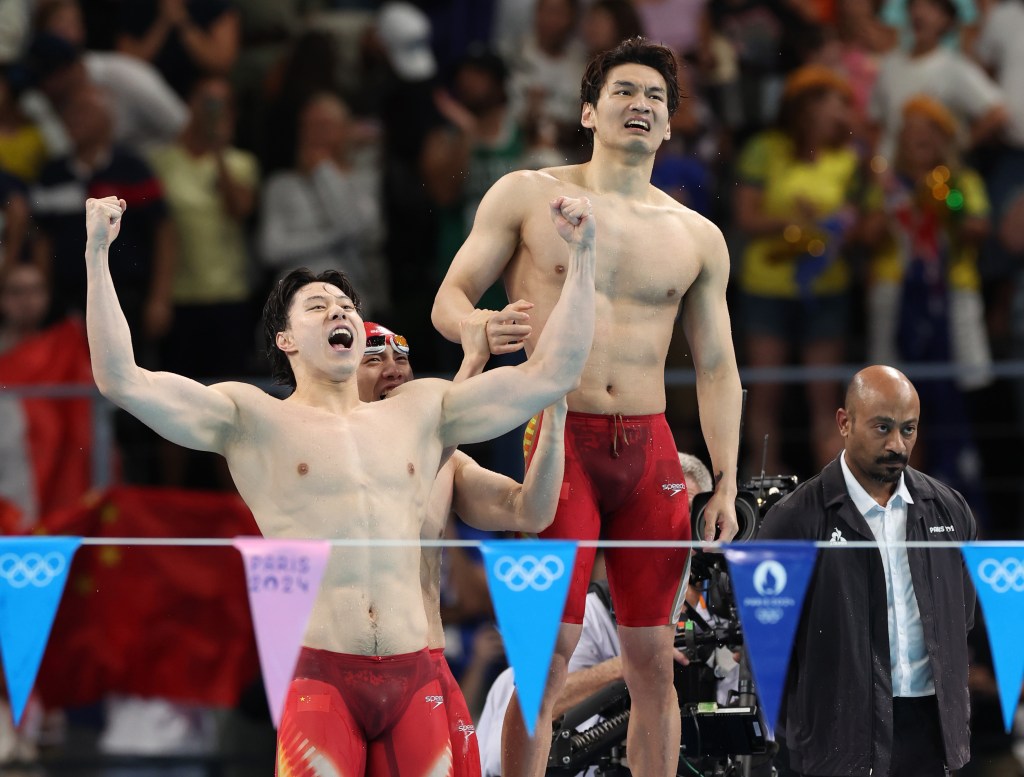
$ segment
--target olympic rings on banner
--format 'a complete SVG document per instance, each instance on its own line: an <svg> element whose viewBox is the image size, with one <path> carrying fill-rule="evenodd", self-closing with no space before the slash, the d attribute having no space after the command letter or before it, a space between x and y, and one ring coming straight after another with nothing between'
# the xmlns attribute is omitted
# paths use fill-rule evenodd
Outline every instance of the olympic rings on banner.
<svg viewBox="0 0 1024 777"><path fill-rule="evenodd" d="M990 586L995 593L1005 593L1011 590L1018 592L1024 592L1024 561L1014 558L1008 558L1002 561L992 558L988 558L981 563L978 568L979 579Z"/></svg>
<svg viewBox="0 0 1024 777"><path fill-rule="evenodd" d="M38 553L31 552L21 555L7 552L0 556L0 578L6 581L12 588L19 589L24 588L30 585L40 588L46 587L65 570L66 560L63 554L55 552L48 553L44 556Z"/></svg>
<svg viewBox="0 0 1024 777"><path fill-rule="evenodd" d="M529 588L538 591L544 591L565 574L565 566L561 559L553 555L546 555L540 559L532 555L525 555L518 558L511 556L503 556L494 564L494 572L497 578L513 592L519 592Z"/></svg>

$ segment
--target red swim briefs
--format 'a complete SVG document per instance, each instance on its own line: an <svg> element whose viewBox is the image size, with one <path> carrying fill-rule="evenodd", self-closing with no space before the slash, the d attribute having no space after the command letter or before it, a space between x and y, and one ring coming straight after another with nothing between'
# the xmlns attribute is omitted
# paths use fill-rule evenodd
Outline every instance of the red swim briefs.
<svg viewBox="0 0 1024 777"><path fill-rule="evenodd" d="M569 412L566 418L564 479L558 508L553 524L539 535L543 538L604 540L691 540L688 494L675 443L663 414L644 416L601 415ZM607 548L605 554L608 579L618 625L638 627L676 624L684 602L690 552L688 548ZM579 547L562 621L581 625L596 548ZM539 431L539 420L536 429L527 429L528 463Z"/></svg>
<svg viewBox="0 0 1024 777"><path fill-rule="evenodd" d="M448 720L436 669L427 649L408 654L381 657L343 654L303 647L287 697L278 733L276 777L317 777L336 774L345 777L420 777L442 775L452 776L452 756L448 733Z"/></svg>

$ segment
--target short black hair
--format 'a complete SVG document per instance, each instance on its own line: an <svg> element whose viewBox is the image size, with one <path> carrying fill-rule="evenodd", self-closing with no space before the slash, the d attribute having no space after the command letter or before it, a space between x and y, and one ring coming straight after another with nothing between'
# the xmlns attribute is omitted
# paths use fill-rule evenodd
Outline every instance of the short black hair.
<svg viewBox="0 0 1024 777"><path fill-rule="evenodd" d="M271 366L273 377L276 383L288 385L294 388L296 384L295 376L286 354L277 347L276 335L288 327L288 316L293 297L303 287L309 284L319 282L331 284L339 288L352 302L359 311L360 299L349 279L343 272L334 269L316 273L304 267L293 270L275 283L272 288L264 307L263 318L266 354Z"/></svg>
<svg viewBox="0 0 1024 777"><path fill-rule="evenodd" d="M642 36L636 36L625 40L613 49L598 53L589 61L582 79L580 95L581 103L596 106L601 91L611 69L620 65L633 63L651 67L661 74L666 83L668 112L670 116L674 114L679 104L680 92L677 77L677 62L672 50L665 46L651 42ZM592 135L592 130L588 129L588 135Z"/></svg>

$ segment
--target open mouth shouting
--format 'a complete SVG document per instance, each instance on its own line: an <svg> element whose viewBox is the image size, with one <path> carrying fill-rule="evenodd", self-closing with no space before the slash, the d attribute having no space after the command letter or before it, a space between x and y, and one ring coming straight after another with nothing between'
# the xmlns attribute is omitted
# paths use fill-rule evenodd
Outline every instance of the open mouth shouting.
<svg viewBox="0 0 1024 777"><path fill-rule="evenodd" d="M350 348L354 341L354 335L350 330L344 327L336 327L328 334L328 341L331 347L335 350L346 350Z"/></svg>

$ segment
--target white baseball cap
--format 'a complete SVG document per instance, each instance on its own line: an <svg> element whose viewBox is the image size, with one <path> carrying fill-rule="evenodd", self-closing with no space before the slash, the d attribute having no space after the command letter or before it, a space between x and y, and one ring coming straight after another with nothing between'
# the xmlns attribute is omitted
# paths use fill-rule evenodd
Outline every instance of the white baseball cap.
<svg viewBox="0 0 1024 777"><path fill-rule="evenodd" d="M391 65L402 79L414 81L423 80L433 77L437 71L437 65L431 46L431 25L427 16L415 6L405 2L388 2L381 7L377 21L377 32L386 49Z"/></svg>

